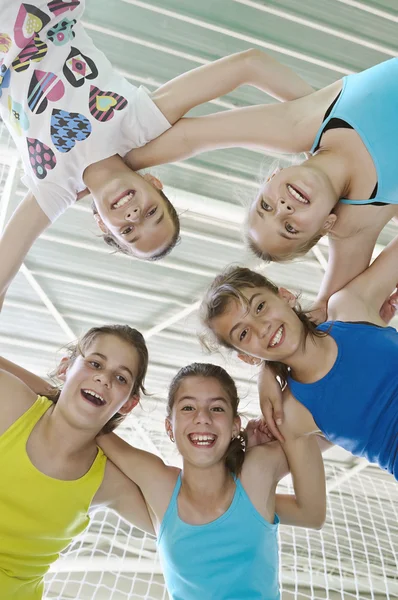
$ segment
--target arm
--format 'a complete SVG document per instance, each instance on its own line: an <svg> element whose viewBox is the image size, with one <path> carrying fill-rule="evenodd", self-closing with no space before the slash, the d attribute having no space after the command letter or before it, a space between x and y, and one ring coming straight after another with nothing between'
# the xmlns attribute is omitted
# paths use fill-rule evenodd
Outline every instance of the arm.
<svg viewBox="0 0 398 600"><path fill-rule="evenodd" d="M381 325L385 325L380 316L379 311L384 302L391 292L396 287L398 279L398 235L381 253L371 265L344 288L332 296L329 302L329 308L330 318L344 320L367 320Z"/></svg>
<svg viewBox="0 0 398 600"><path fill-rule="evenodd" d="M91 507L94 508L102 506L112 509L134 526L148 533L154 535L155 533L151 518L144 498L139 488L118 469L112 462L108 460L106 466L104 479L100 487L93 500Z"/></svg>
<svg viewBox="0 0 398 600"><path fill-rule="evenodd" d="M19 205L5 228L0 240L0 309L8 287L18 271L27 253L34 242L50 223L48 218L39 206L32 194L28 193L24 199Z"/></svg>
<svg viewBox="0 0 398 600"><path fill-rule="evenodd" d="M245 84L252 85L264 91L270 95L282 101L291 100L305 96L313 92L312 88L290 69L262 51L254 49L245 51L225 57L187 72L166 83L155 91L152 95L152 99L167 119L173 124L195 106L226 94L238 87Z"/></svg>
<svg viewBox="0 0 398 600"><path fill-rule="evenodd" d="M50 384L40 377L2 357L0 357L0 369L15 376L31 389L35 394L42 395L47 395L52 393L54 389Z"/></svg>

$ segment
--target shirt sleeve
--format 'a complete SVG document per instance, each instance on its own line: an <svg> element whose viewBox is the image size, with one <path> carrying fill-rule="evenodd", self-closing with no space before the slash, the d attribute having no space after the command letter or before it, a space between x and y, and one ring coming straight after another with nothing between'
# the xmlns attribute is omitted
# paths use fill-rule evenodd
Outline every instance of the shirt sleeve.
<svg viewBox="0 0 398 600"><path fill-rule="evenodd" d="M140 147L146 144L163 133L172 126L151 98L147 89L143 85L136 90L134 101L129 116L129 123L127 124L129 133L129 140L131 144L130 149L134 147Z"/></svg>
<svg viewBox="0 0 398 600"><path fill-rule="evenodd" d="M65 188L50 182L41 182L39 186L35 185L34 181L29 175L25 173L21 180L24 185L29 189L35 197L38 204L48 218L52 223L65 212L67 208L74 204L76 200L76 195L66 189Z"/></svg>

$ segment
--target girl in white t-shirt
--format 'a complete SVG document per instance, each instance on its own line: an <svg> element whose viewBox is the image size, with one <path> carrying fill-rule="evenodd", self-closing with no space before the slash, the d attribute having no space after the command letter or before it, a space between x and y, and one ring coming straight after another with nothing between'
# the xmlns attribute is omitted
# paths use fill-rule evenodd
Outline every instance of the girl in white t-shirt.
<svg viewBox="0 0 398 600"><path fill-rule="evenodd" d="M104 233L105 241L122 251L144 259L159 259L174 247L179 235L179 223L177 213L162 191L162 184L157 178L136 174L123 159L131 149L141 146L160 135L194 106L227 93L243 84L252 84L286 101L312 92L311 88L289 70L258 50L250 50L230 56L191 71L167 83L150 95L144 88L136 88L115 71L102 52L97 49L85 31L80 21L84 7L84 0L72 2L33 0L28 4L0 0L0 113L14 139L23 160L25 172L24 180L30 191L10 220L0 243L0 294L4 293L30 247L43 230L89 189L95 202L94 216ZM275 73L277 69L280 80L279 88L275 94ZM273 90L268 87L271 79Z"/></svg>

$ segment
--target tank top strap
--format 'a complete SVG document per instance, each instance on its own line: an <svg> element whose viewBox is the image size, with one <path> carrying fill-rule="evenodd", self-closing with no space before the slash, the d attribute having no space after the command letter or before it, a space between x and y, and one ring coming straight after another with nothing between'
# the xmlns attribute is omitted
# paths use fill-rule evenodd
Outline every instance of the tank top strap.
<svg viewBox="0 0 398 600"><path fill-rule="evenodd" d="M177 499L181 486L181 471L180 471L169 503L160 526L158 537L158 543L159 543L167 524L172 517L176 517L178 515L177 504Z"/></svg>
<svg viewBox="0 0 398 600"><path fill-rule="evenodd" d="M0 448L3 443L9 443L10 439L15 439L18 443L26 442L36 424L53 403L51 400L44 396L38 396L34 404L17 419L0 437Z"/></svg>

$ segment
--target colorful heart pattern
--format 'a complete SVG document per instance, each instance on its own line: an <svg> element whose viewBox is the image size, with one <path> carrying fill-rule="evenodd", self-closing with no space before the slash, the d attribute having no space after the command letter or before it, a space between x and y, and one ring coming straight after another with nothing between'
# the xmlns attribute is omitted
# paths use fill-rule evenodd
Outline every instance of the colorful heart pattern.
<svg viewBox="0 0 398 600"><path fill-rule="evenodd" d="M39 140L32 138L27 138L27 142L30 162L32 168L35 174L38 179L44 179L47 175L48 171L53 169L56 165L56 158L53 151L46 145Z"/></svg>
<svg viewBox="0 0 398 600"><path fill-rule="evenodd" d="M47 38L57 46L61 46L67 43L75 37L75 32L73 31L73 27L76 23L76 20L70 20L65 18L47 31Z"/></svg>
<svg viewBox="0 0 398 600"><path fill-rule="evenodd" d="M9 124L13 127L16 132L18 136L21 136L23 130L27 130L29 127L29 120L21 104L13 100L11 96L8 96Z"/></svg>
<svg viewBox="0 0 398 600"><path fill-rule="evenodd" d="M46 72L39 70L35 70L32 76L28 92L28 106L33 113L40 114L48 107L48 101L58 101L63 97L65 90L63 82L53 72Z"/></svg>
<svg viewBox="0 0 398 600"><path fill-rule="evenodd" d="M89 80L95 79L98 75L98 70L93 60L89 57L81 53L77 48L72 47L69 55L64 64L63 71L65 77L70 84L74 87L81 87L84 83L86 79Z"/></svg>
<svg viewBox="0 0 398 600"><path fill-rule="evenodd" d="M2 95L3 90L9 87L10 83L11 74L10 73L10 69L6 69L5 65L1 65L0 70L0 98ZM3 70L2 72L3 67L5 68L4 75L2 75Z"/></svg>
<svg viewBox="0 0 398 600"><path fill-rule="evenodd" d="M11 47L12 43L12 41L10 37L7 33L0 33L0 53L5 54L7 54Z"/></svg>
<svg viewBox="0 0 398 600"><path fill-rule="evenodd" d="M101 122L109 121L113 118L115 109L119 111L125 108L128 103L124 97L116 93L109 91L103 91L91 84L90 89L89 106L90 112L94 118Z"/></svg>
<svg viewBox="0 0 398 600"><path fill-rule="evenodd" d="M50 17L34 5L23 3L20 8L17 17L14 27L14 37L17 47L24 48L34 39L35 35L41 31L50 21Z"/></svg>
<svg viewBox="0 0 398 600"><path fill-rule="evenodd" d="M88 138L91 133L92 127L90 122L84 115L77 113L73 113L63 110L53 109L51 120L51 135L52 141L56 149L60 152L68 152L75 146L76 142L83 141Z"/></svg>
<svg viewBox="0 0 398 600"><path fill-rule="evenodd" d="M20 72L25 71L29 66L31 61L40 62L44 57L47 53L48 47L46 43L41 40L38 34L36 34L33 40L24 48L13 62L12 65L15 71Z"/></svg>
<svg viewBox="0 0 398 600"><path fill-rule="evenodd" d="M80 5L80 0L72 0L68 2L64 0L51 0L47 5L50 11L57 16L67 11L73 11L76 7Z"/></svg>

